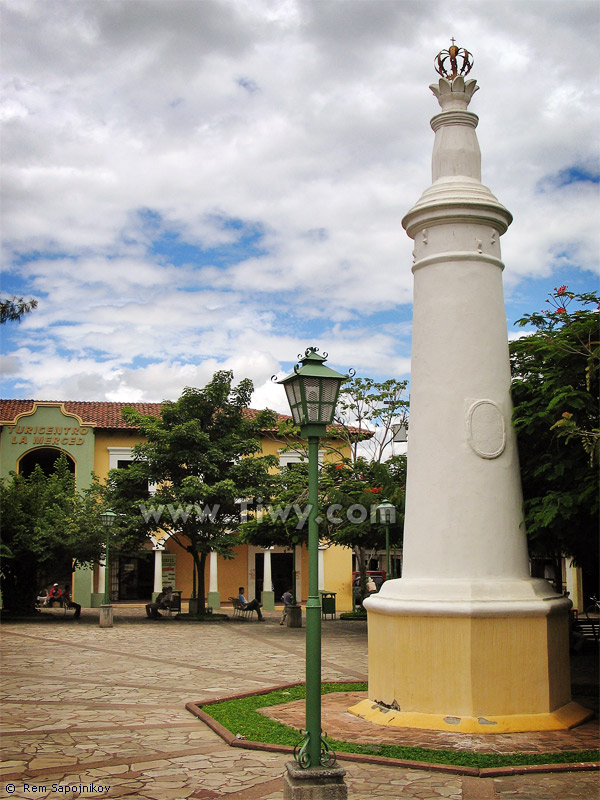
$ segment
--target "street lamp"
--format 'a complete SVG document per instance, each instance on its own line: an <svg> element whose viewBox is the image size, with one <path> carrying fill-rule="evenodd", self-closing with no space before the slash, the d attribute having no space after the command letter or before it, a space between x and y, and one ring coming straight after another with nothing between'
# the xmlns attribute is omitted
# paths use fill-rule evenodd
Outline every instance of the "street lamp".
<svg viewBox="0 0 600 800"><path fill-rule="evenodd" d="M117 516L118 515L108 509L100 514L100 519L106 533L105 560L105 583L103 603L100 612L100 627L112 627L113 623L113 609L110 600L110 530Z"/></svg>
<svg viewBox="0 0 600 800"><path fill-rule="evenodd" d="M391 578L390 559L390 551L389 528L390 524L395 521L395 506L385 499L375 508L380 520L384 524L385 528L386 556L386 579Z"/></svg>
<svg viewBox="0 0 600 800"><path fill-rule="evenodd" d="M305 739L295 754L296 761L302 769L329 766L335 761L335 756L321 737L321 602L318 590L318 547L319 543L317 514L318 502L318 465L319 439L326 435L327 425L332 423L339 391L345 377L323 364L328 354L319 355L315 347L306 349L304 356L299 356L300 365L296 365L292 374L278 382L284 386L294 422L301 427L301 436L308 439L309 460L308 495L309 508L308 525L309 583L306 610L306 724Z"/></svg>

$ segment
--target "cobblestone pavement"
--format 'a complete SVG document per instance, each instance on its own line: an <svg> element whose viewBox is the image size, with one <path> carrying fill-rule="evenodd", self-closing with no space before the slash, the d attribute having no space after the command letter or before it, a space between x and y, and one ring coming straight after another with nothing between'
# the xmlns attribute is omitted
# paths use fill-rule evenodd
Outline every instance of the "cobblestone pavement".
<svg viewBox="0 0 600 800"><path fill-rule="evenodd" d="M84 611L79 622L57 613L31 623L2 622L1 755L0 797L87 798L137 798L147 800L282 800L282 777L289 755L231 748L184 708L186 702L210 696L221 696L304 679L304 630L278 626L278 613L270 612L264 625L249 622L198 624L166 619L155 622L145 619L143 609L115 608L115 627L100 630L97 611ZM598 796L598 773L585 772L519 775L483 779L430 771L343 761L351 800L439 800L595 800ZM367 667L366 623L323 621L323 680L365 680Z"/></svg>

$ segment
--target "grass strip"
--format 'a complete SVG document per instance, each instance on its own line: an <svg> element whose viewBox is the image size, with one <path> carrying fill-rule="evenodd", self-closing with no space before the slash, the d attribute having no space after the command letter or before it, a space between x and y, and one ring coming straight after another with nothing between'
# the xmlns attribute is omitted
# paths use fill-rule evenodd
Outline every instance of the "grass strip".
<svg viewBox="0 0 600 800"><path fill-rule="evenodd" d="M600 750L594 749L553 753L478 753L453 749L444 750L387 744L369 745L328 739L328 743L334 751L378 756L393 759L478 768L488 768L512 766L594 762L600 760ZM298 685L284 689L280 689L264 694L222 701L204 706L205 710L216 720L234 734L239 734L249 740L265 743L295 746L302 740L298 730L258 713L259 708L305 699L305 685ZM367 683L324 683L322 687L322 694L337 692L358 692L367 690Z"/></svg>

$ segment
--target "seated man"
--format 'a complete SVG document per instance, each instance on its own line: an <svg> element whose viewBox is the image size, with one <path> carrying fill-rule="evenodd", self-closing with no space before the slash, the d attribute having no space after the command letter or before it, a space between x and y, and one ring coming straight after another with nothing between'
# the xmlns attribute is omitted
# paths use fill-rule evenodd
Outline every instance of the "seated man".
<svg viewBox="0 0 600 800"><path fill-rule="evenodd" d="M53 602L58 602L62 607L62 592L59 587L58 583L54 583L50 590L48 599L47 604L49 607L53 607Z"/></svg>
<svg viewBox="0 0 600 800"><path fill-rule="evenodd" d="M239 587L238 599L241 604L245 610L256 610L258 617L258 621L264 621L264 617L263 617L260 609L260 605L256 599L249 602L245 600L244 593L244 587Z"/></svg>
<svg viewBox="0 0 600 800"><path fill-rule="evenodd" d="M70 590L70 586L67 584L64 589L63 596L63 606L66 608L75 608L74 619L79 619L81 612L81 605L72 601L71 596Z"/></svg>
<svg viewBox="0 0 600 800"><path fill-rule="evenodd" d="M145 605L147 617L156 619L162 616L159 612L158 608L165 609L169 608L173 599L172 590L172 586L165 586L154 602Z"/></svg>

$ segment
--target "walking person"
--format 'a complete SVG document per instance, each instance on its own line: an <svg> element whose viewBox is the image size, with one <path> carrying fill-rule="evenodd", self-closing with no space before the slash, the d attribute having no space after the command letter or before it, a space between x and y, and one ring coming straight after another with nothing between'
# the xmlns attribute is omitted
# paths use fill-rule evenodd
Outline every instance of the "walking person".
<svg viewBox="0 0 600 800"><path fill-rule="evenodd" d="M292 592L290 587L282 596L282 600L284 605L282 616L280 621L280 625L284 625L287 618L288 610L293 604L293 597Z"/></svg>

